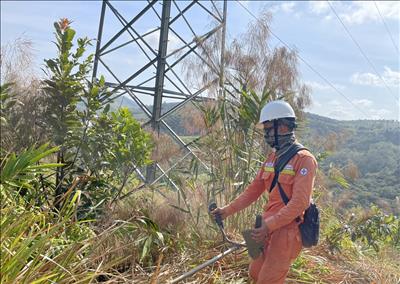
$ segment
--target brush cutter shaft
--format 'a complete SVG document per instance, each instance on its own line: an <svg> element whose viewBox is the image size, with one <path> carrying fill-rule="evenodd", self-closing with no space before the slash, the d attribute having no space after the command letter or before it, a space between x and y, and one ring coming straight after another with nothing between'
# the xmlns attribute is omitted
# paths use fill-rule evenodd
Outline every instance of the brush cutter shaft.
<svg viewBox="0 0 400 284"><path fill-rule="evenodd" d="M234 246L243 247L247 246L244 244L246 243L238 243L229 239L226 234L224 228L223 221L221 217L221 215L217 214L214 220L218 226L223 237L223 241L228 243ZM210 203L210 204L208 208L209 212L210 213L217 208L217 204L214 202ZM260 227L261 225L261 219L260 221Z"/></svg>
<svg viewBox="0 0 400 284"><path fill-rule="evenodd" d="M229 239L226 234L224 230L223 221L220 215L216 215L214 219L218 226L221 232L223 237L223 241L233 245L232 247L221 253L213 258L198 266L178 277L169 282L171 284L177 283L189 277L208 266L211 265L220 259L242 248L246 248L246 243L244 242L241 243L235 242ZM214 202L210 204L208 209L210 213L217 208L217 206L215 202ZM261 224L261 219L259 220L257 219L260 224Z"/></svg>
<svg viewBox="0 0 400 284"><path fill-rule="evenodd" d="M220 226L220 230L221 232L223 237L223 241L230 244L234 246L241 247L246 247L246 246L245 242L240 243L233 241L227 237L226 233Z"/></svg>
<svg viewBox="0 0 400 284"><path fill-rule="evenodd" d="M172 280L170 283L171 284L177 283L189 277L208 266L214 263L220 259L228 255L241 248L241 246L234 246L223 252L213 258L202 264L196 267L182 275L177 278Z"/></svg>

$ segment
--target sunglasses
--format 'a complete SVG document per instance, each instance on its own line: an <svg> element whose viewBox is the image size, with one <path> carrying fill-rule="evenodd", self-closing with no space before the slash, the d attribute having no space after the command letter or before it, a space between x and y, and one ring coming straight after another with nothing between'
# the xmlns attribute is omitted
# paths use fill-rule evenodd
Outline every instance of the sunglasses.
<svg viewBox="0 0 400 284"><path fill-rule="evenodd" d="M265 135L267 135L268 136L270 132L274 130L274 129L273 125L272 127L264 127L264 131Z"/></svg>

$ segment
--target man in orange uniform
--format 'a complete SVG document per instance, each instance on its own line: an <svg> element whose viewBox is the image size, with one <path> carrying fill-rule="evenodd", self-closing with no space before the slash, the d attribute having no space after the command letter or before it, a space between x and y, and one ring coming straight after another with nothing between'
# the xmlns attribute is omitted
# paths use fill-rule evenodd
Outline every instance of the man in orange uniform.
<svg viewBox="0 0 400 284"><path fill-rule="evenodd" d="M317 162L313 155L306 150L299 151L287 164L280 174L278 180L284 192L290 200L286 206L283 202L277 185L270 191L271 184L274 176L274 165L277 159L296 141L294 133L295 123L295 114L291 106L283 101L272 101L265 105L261 112L260 121L264 126L266 143L275 149L267 158L252 183L233 201L225 207L215 209L212 214L220 214L223 219L245 208L258 199L265 191L269 192L269 198L267 203L264 207L262 227L253 230L252 238L258 241L265 241L263 254L251 262L249 268L250 277L258 284L267 284L284 283L291 264L299 254L302 248L301 236L296 219L298 216L302 217L304 212L310 204L317 167Z"/></svg>

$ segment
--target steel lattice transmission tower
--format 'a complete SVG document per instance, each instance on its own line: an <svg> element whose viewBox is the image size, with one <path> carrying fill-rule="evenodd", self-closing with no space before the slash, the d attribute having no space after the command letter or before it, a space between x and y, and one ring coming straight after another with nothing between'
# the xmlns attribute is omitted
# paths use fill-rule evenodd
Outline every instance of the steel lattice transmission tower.
<svg viewBox="0 0 400 284"><path fill-rule="evenodd" d="M147 118L143 125L149 125L158 134L162 131L169 134L186 152L182 159L191 155L196 157L189 143L185 143L165 121L168 116L180 109L189 102L195 100L200 100L206 92L208 85L195 90L183 80L179 65L190 56L198 56L205 64L209 64L209 60L199 50L200 45L212 36L221 35L221 62L220 67L211 66L218 77L223 79L223 57L225 41L225 37L227 2L207 1L178 1L172 0L154 1L113 1L103 0L100 19L93 72L93 80L97 80L98 73L104 74L107 80L106 84L111 90L113 99L123 96L131 98L141 109ZM172 167L166 170L162 169L159 164L155 163L147 168L146 177L136 170L141 178L148 183L154 182L165 176L175 186L168 174ZM165 100L172 100L178 103L167 111L163 111L162 105ZM206 24L210 22L210 17L216 25L206 28ZM195 28L200 26L204 29L200 31ZM159 176L155 178L158 171Z"/></svg>

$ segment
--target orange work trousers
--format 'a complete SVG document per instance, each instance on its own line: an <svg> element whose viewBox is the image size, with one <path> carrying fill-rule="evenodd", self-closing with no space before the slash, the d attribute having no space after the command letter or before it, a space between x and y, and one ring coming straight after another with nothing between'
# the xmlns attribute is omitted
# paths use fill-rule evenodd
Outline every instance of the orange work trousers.
<svg viewBox="0 0 400 284"><path fill-rule="evenodd" d="M249 270L250 277L258 284L279 284L284 282L291 264L298 256L302 248L302 244L300 232L297 223L294 222L271 233L271 234L267 239L264 246L264 253L250 263Z"/></svg>

